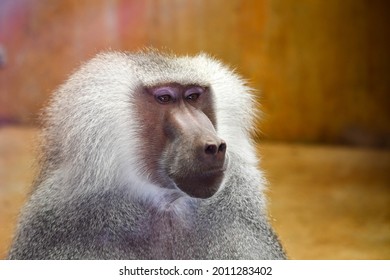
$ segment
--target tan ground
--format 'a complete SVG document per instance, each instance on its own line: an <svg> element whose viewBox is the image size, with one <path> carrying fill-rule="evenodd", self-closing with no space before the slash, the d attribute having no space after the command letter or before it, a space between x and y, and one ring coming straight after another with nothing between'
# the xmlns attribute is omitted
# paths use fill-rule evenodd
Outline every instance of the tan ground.
<svg viewBox="0 0 390 280"><path fill-rule="evenodd" d="M290 257L294 259L390 259L390 150L375 150L321 146L294 145L274 143L261 143L259 149L262 159L261 165L265 171L270 184L268 193L270 201L270 211L273 223ZM33 177L33 164L35 140L37 136L37 130L33 128L9 128L0 128L0 259L5 258L15 224L18 212L26 197Z"/></svg>

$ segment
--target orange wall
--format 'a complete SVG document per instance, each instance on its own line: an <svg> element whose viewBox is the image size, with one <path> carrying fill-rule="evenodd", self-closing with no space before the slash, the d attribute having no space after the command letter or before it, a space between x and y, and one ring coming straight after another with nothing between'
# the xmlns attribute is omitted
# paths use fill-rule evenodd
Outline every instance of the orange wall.
<svg viewBox="0 0 390 280"><path fill-rule="evenodd" d="M390 146L390 87L389 68L390 62L389 19L386 1L374 0L342 0L317 1L255 0L251 1L223 0L176 1L172 0L103 0L71 1L49 0L1 0L0 5L0 54L0 98L0 123L36 123L37 114L53 90L82 62L103 49L136 50L144 46L165 47L179 54L203 51L208 52L234 67L249 80L250 85L260 90L259 99L264 113L260 126L262 138L278 140Z"/></svg>

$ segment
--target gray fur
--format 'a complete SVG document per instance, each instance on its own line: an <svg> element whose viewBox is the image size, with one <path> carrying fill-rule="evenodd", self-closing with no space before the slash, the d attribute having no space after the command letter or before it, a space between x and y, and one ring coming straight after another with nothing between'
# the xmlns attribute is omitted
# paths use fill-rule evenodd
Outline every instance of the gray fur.
<svg viewBox="0 0 390 280"><path fill-rule="evenodd" d="M41 171L37 179L30 199L24 207L9 255L9 259L285 259L285 254L267 218L263 175L258 169L254 148L249 136L252 121L253 107L250 91L239 77L218 62L203 54L193 57L178 57L153 51L131 54L114 52L101 54L84 65L70 77L66 83L57 90L46 112L42 148ZM165 82L174 82L209 86L214 94L217 120L217 132L227 143L228 168L220 190L209 199L192 198L177 189L167 189L153 184L137 153L142 142L137 133L143 124L138 122L131 108L132 93L143 86L152 86Z"/></svg>

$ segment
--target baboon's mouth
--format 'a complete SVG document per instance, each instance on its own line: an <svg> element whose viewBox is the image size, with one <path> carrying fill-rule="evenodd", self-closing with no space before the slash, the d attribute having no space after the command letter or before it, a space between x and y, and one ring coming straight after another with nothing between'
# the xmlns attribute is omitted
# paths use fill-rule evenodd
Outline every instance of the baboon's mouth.
<svg viewBox="0 0 390 280"><path fill-rule="evenodd" d="M222 165L211 166L204 170L201 170L195 173L191 173L188 177L200 177L219 176L223 176L227 168L229 159L228 160L228 156L227 155Z"/></svg>
<svg viewBox="0 0 390 280"><path fill-rule="evenodd" d="M218 190L224 176L225 169L217 168L219 169L214 169L203 172L195 173L185 177L186 178L177 178L174 180L178 188L190 196L198 198L208 198L214 195Z"/></svg>
<svg viewBox="0 0 390 280"><path fill-rule="evenodd" d="M226 170L226 168L224 167L222 168L217 168L211 169L201 172L194 174L192 174L188 177L201 177L218 176L222 176Z"/></svg>

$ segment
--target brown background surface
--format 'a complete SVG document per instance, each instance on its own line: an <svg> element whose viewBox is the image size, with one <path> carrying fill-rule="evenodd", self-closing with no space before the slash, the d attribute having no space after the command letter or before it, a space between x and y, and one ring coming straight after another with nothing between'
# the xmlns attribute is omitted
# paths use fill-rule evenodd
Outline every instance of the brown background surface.
<svg viewBox="0 0 390 280"><path fill-rule="evenodd" d="M211 0L127 0L1 0L0 5L0 258L4 258L16 223L17 214L27 195L34 175L33 150L36 144L38 113L54 89L80 64L102 50L134 51L144 47L166 48L180 54L194 54L200 51L207 52L236 69L256 90L263 114L258 126L259 153L262 158L261 166L269 179L270 214L290 257L297 259L390 259L390 55L389 2L378 0L331 0L327 1L295 0Z"/></svg>
<svg viewBox="0 0 390 280"><path fill-rule="evenodd" d="M360 144L374 146L390 146L390 102L389 95L390 83L389 74L390 56L388 1L374 0L285 1L279 0L226 1L222 0L177 1L173 0L112 0L88 1L67 0L2 0L0 4L0 43L6 60L0 70L0 121L27 124L35 123L37 114L51 92L82 62L102 50L137 50L145 46L170 49L179 54L192 54L201 51L208 52L237 69L258 92L264 114L261 124L262 137L267 139L295 141Z"/></svg>

